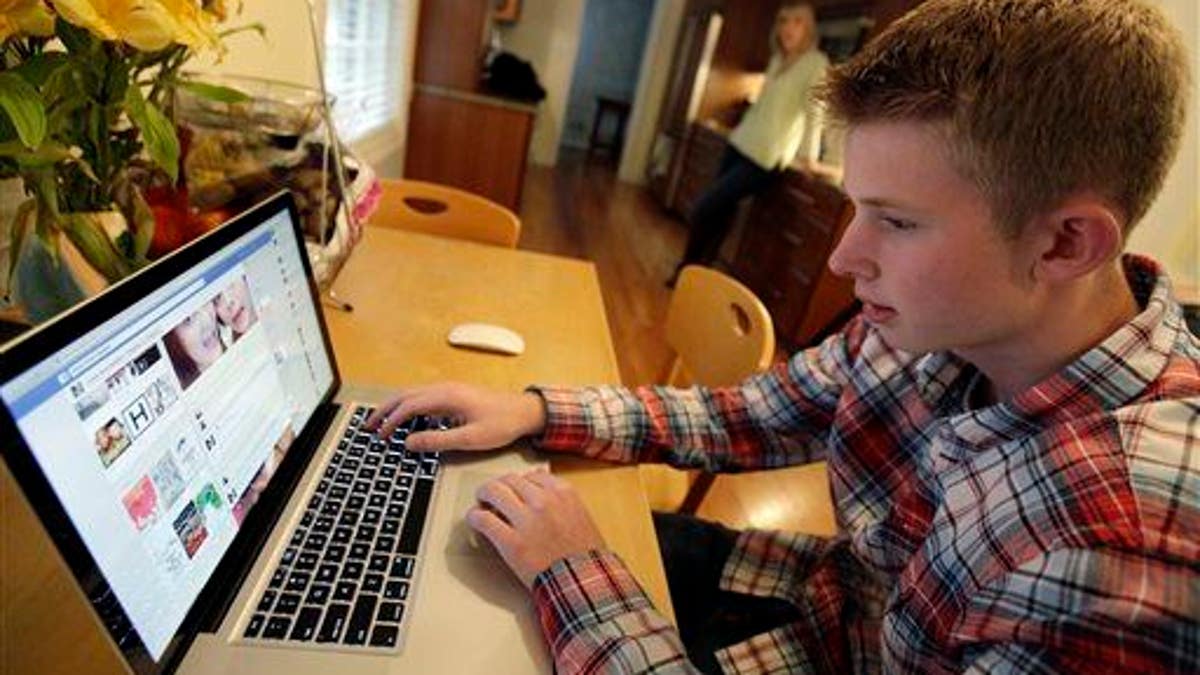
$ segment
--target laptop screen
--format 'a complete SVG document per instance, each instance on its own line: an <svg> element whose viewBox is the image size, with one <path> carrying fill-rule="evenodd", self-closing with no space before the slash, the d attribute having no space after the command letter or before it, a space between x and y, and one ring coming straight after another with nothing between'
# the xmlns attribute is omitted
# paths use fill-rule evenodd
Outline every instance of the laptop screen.
<svg viewBox="0 0 1200 675"><path fill-rule="evenodd" d="M152 659L159 660L294 440L331 388L334 377L287 199L274 199L270 213L261 222L99 325L85 326L79 336L36 363L22 364L22 372L0 386L0 396L36 461Z"/></svg>

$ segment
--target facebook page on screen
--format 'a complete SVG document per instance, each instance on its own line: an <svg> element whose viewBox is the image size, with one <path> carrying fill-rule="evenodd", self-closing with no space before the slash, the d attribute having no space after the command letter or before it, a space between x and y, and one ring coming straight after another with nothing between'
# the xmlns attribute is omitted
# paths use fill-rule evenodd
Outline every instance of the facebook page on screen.
<svg viewBox="0 0 1200 675"><path fill-rule="evenodd" d="M286 452L332 382L332 373L289 218L283 213L208 260L6 385L1 394L39 463L151 655L158 659Z"/></svg>

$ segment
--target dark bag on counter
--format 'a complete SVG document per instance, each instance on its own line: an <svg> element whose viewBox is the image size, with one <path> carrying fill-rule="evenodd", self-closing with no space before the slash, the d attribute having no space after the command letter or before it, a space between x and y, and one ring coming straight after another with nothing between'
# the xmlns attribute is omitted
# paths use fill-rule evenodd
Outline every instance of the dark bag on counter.
<svg viewBox="0 0 1200 675"><path fill-rule="evenodd" d="M539 82L536 74L530 63L508 52L500 52L491 61L484 74L484 84L488 90L499 96L534 102L539 102L545 98L546 92Z"/></svg>

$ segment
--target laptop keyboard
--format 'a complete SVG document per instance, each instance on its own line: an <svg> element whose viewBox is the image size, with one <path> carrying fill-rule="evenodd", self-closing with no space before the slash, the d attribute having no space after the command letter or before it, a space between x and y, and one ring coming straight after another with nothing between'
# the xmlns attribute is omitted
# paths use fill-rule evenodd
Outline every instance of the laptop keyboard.
<svg viewBox="0 0 1200 675"><path fill-rule="evenodd" d="M244 631L243 637L262 641L340 645L393 650L398 644L410 597L418 547L440 466L437 453L406 453L403 442L409 433L431 427L445 428L446 424L426 417L413 418L385 441L359 428L373 409L357 406L322 477L286 547Z"/></svg>

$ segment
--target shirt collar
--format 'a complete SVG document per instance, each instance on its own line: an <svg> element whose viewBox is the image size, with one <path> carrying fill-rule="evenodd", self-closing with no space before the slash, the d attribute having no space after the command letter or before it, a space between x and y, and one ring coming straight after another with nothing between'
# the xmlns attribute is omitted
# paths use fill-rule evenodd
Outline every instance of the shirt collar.
<svg viewBox="0 0 1200 675"><path fill-rule="evenodd" d="M941 413L950 415L947 421L953 434L974 447L984 447L1034 433L1058 420L1075 418L1117 408L1133 400L1160 376L1184 326L1181 308L1172 298L1169 278L1155 261L1141 256L1127 254L1123 259L1126 279L1142 311L1099 344L1056 373L1005 401L975 410L965 409L962 390L974 368L954 355L946 353L928 354L918 364L917 380L922 397Z"/></svg>

